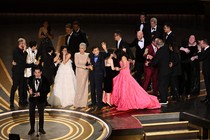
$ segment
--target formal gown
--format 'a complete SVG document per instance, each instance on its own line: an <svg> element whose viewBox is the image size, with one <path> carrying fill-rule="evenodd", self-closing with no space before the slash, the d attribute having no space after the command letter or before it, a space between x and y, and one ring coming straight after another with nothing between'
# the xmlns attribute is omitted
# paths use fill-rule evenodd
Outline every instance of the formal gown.
<svg viewBox="0 0 210 140"><path fill-rule="evenodd" d="M88 60L88 57L89 53L81 54L78 52L79 53L75 53L75 58L76 72L77 88L76 94L75 97L75 102L74 106L77 107L85 107L87 106L88 98L88 79L89 71L88 69L84 69L86 68L86 64Z"/></svg>
<svg viewBox="0 0 210 140"><path fill-rule="evenodd" d="M74 100L76 91L76 78L74 72L72 68L72 61L70 60L65 64L61 63L59 67L56 75L55 78L54 84L53 91L50 96L48 102L53 106L59 106L63 107L63 108L74 104Z"/></svg>
<svg viewBox="0 0 210 140"><path fill-rule="evenodd" d="M113 80L113 90L111 96L111 104L112 104L118 107L115 109L122 111L132 109L146 109L144 108L151 109L156 109L161 107L161 106L156 96L149 95L136 81L132 76L130 73L129 64L129 62L127 62L127 65L125 69L120 70L120 72ZM120 61L120 66L123 66L122 61Z"/></svg>
<svg viewBox="0 0 210 140"><path fill-rule="evenodd" d="M107 93L111 93L113 88L113 69L112 71L111 66L105 66L106 74L105 78L104 79L104 91Z"/></svg>

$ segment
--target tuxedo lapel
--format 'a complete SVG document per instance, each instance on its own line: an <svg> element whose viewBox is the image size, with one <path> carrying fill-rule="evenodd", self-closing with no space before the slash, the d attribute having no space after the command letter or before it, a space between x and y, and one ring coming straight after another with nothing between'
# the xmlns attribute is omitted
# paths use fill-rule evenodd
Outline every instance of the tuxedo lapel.
<svg viewBox="0 0 210 140"><path fill-rule="evenodd" d="M38 88L37 92L38 91L40 91L42 86L42 82L43 82L42 78L41 78Z"/></svg>

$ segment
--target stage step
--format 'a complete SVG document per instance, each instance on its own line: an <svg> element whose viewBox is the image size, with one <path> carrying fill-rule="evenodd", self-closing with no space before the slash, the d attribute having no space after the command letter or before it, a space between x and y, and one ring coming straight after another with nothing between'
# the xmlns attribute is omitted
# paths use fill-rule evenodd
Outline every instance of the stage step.
<svg viewBox="0 0 210 140"><path fill-rule="evenodd" d="M187 121L178 121L176 122L166 122L154 123L142 124L142 125L144 129L144 131L149 132L158 131L156 130L161 131L165 131L173 129L175 130L178 129L186 129L188 126L189 122Z"/></svg>
<svg viewBox="0 0 210 140"><path fill-rule="evenodd" d="M179 130L175 130L161 131L147 132L145 133L146 139L147 140L170 140L185 139L197 139L199 131L200 130L191 130L185 129L181 129Z"/></svg>
<svg viewBox="0 0 210 140"><path fill-rule="evenodd" d="M145 133L145 140L163 140L169 139L167 140L180 139L198 139L199 132L200 131L189 126L189 122L187 121L180 121L180 113L178 112L174 112L176 113L169 113L151 114L147 114L135 116L136 117L140 120L143 127L143 129Z"/></svg>

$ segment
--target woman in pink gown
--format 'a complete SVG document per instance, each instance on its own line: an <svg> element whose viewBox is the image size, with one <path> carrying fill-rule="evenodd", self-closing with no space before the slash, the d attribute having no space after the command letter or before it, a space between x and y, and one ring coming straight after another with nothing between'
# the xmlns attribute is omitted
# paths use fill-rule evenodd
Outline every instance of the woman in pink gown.
<svg viewBox="0 0 210 140"><path fill-rule="evenodd" d="M113 90L111 96L111 101L112 105L114 105L118 107L115 109L122 111L132 109L146 109L144 108L151 109L156 109L161 107L161 106L156 96L149 95L136 81L132 76L130 73L129 64L129 60L128 62L125 53L122 51L118 50L117 55L118 58L120 58L120 68L115 68L121 72L113 79Z"/></svg>

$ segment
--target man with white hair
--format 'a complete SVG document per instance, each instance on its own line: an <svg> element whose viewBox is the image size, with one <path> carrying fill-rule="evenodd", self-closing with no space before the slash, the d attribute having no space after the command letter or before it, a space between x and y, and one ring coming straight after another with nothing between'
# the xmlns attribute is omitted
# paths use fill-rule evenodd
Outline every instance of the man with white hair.
<svg viewBox="0 0 210 140"><path fill-rule="evenodd" d="M150 19L150 26L148 26L147 30L146 28L144 33L145 35L146 45L147 45L151 44L152 40L152 37L158 38L162 39L163 37L163 28L159 25L158 24L157 18L153 17Z"/></svg>
<svg viewBox="0 0 210 140"><path fill-rule="evenodd" d="M12 76L13 84L11 88L10 95L10 109L14 110L14 100L15 92L17 89L18 87L19 100L19 104L20 106L24 105L23 97L24 81L24 70L26 66L26 59L27 55L26 48L26 40L23 38L19 38L18 41L18 45L14 51L13 53L12 72Z"/></svg>

